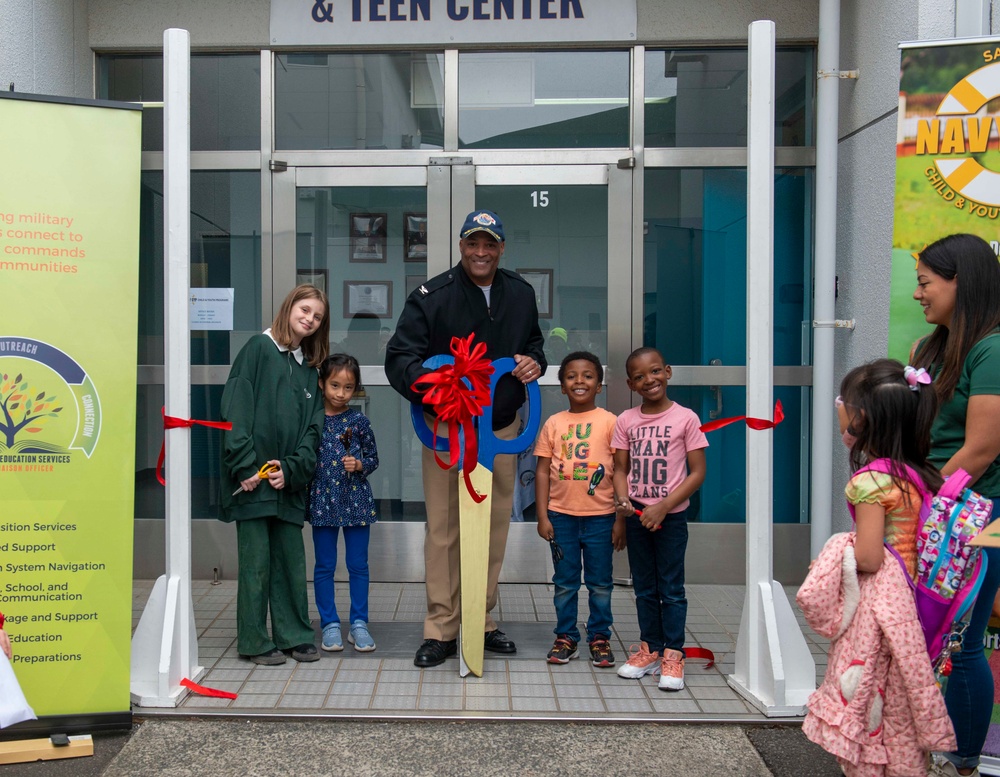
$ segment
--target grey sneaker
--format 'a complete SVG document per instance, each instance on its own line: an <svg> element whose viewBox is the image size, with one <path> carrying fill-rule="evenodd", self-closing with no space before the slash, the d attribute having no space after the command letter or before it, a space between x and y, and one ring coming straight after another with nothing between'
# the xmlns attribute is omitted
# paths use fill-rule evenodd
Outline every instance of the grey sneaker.
<svg viewBox="0 0 1000 777"><path fill-rule="evenodd" d="M342 639L340 623L332 623L323 627L322 634L322 641L321 646L324 651L333 652L337 652L342 651L344 647Z"/></svg>
<svg viewBox="0 0 1000 777"><path fill-rule="evenodd" d="M353 644L356 651L363 652L370 652L376 650L376 645L368 629L367 623L362 620L357 620L352 623L348 637L348 641Z"/></svg>
<svg viewBox="0 0 1000 777"><path fill-rule="evenodd" d="M953 763L937 753L936 754L932 756L930 769L928 773L929 777L980 777L980 770L976 768L967 776L961 774Z"/></svg>

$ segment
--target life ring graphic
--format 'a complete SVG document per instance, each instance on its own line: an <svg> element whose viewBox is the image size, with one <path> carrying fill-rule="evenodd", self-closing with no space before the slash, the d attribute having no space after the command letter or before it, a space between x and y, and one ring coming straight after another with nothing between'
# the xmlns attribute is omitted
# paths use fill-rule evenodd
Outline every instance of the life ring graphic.
<svg viewBox="0 0 1000 777"><path fill-rule="evenodd" d="M1000 174L987 169L972 157L935 160L935 166L950 188L959 194L973 201L989 205L1000 205ZM945 95L936 112L937 116L966 116L975 114L988 102L1000 95L1000 62L982 67L963 78Z"/></svg>

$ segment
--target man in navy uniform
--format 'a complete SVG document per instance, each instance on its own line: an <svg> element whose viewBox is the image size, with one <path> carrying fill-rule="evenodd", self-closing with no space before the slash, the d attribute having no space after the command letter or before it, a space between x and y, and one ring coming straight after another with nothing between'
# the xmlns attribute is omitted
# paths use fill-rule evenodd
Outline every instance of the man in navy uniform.
<svg viewBox="0 0 1000 777"><path fill-rule="evenodd" d="M504 229L499 216L488 210L476 210L468 215L459 233L460 264L431 279L409 295L386 350L385 370L392 386L407 400L422 406L422 397L411 389L415 381L429 371L422 363L431 356L449 354L451 339L475 333L474 343L485 342L489 360L512 356L517 363L513 371L498 381L493 399L493 433L500 439L512 439L518 432L517 412L527 396L523 385L542 376L546 367L534 290L519 274L498 266L505 249ZM444 470L436 464L433 451L423 448L422 469L427 518L424 552L427 606L422 642L413 661L417 667L435 666L456 653L460 616L459 480L456 469ZM500 630L489 612L497 603L497 587L506 544L512 505L516 456L499 454L494 461L486 615L485 650L508 654L516 652L515 644Z"/></svg>

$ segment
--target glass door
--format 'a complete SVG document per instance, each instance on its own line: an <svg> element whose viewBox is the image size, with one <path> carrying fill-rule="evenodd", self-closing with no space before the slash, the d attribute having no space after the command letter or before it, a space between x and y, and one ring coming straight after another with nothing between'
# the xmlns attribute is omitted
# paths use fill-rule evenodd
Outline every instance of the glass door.
<svg viewBox="0 0 1000 777"><path fill-rule="evenodd" d="M543 419L567 406L556 376L562 357L575 350L592 351L606 367L605 387L597 403L616 412L627 406L627 389L622 378L622 368L611 355L621 354L629 340L629 315L630 257L628 233L631 222L631 174L606 165L566 166L476 166L472 182L467 174L455 178L455 205L464 219L468 201L499 214L505 226L506 247L501 265L519 273L534 287L549 368L541 381ZM534 496L535 458L530 450L520 454L511 528L502 576L505 581L546 582L552 578L548 547L536 537Z"/></svg>
<svg viewBox="0 0 1000 777"><path fill-rule="evenodd" d="M383 524L424 521L419 444L410 425L409 408L389 385L384 372L385 349L408 294L428 278L431 254L447 255L447 207L435 210L428 203L447 199L447 172L435 176L446 191L436 193L427 166L399 168L298 168L274 175L274 279L273 304L276 309L289 288L298 283L312 283L325 290L330 302L330 351L353 354L362 366L362 390L356 396L355 405L372 420L379 448L380 466L370 477ZM420 565L415 564L408 573L415 576ZM373 563L373 574L382 571Z"/></svg>
<svg viewBox="0 0 1000 777"><path fill-rule="evenodd" d="M389 385L384 372L384 351L409 292L459 261L457 233L468 212L478 207L497 211L504 222L507 240L502 266L519 272L535 287L550 369L541 381L545 416L565 406L556 375L560 359L570 350L591 350L607 363L608 353L621 352L614 340L628 341L629 306L610 302L616 289L620 300L628 300L627 255L617 272L608 263L612 244L626 246L630 212L613 213L616 198L619 212L630 196L630 178L603 165L544 167L475 167L470 158L451 157L424 167L372 168L293 168L272 175L274 268L272 297L274 309L295 283L311 282L327 291L331 310L331 352L349 352L361 362L364 393L356 404L372 421L379 446L380 466L370 479L380 511L380 523L374 527L369 554L373 581L423 580L423 524L426 518L422 487L420 443L411 429L409 407ZM512 531L504 572L504 581L545 582L550 576L547 546L538 540L533 526L524 526L525 532ZM529 451L521 457L512 521L534 522L534 460ZM627 392L606 389L601 398L608 408L627 400Z"/></svg>

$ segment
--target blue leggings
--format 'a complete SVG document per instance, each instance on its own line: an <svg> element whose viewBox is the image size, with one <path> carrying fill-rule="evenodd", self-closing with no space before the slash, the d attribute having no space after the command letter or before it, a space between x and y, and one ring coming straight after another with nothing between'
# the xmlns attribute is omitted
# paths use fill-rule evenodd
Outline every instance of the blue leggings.
<svg viewBox="0 0 1000 777"><path fill-rule="evenodd" d="M337 543L340 527L314 526L312 530L315 552L314 586L316 602L320 617L321 627L340 622L335 602L334 575L337 563ZM345 550L345 562L349 573L350 613L350 623L360 620L368 623L368 603L369 581L368 554L370 526L356 527L343 527Z"/></svg>
<svg viewBox="0 0 1000 777"><path fill-rule="evenodd" d="M978 766L990 724L994 701L994 685L991 671L985 655L983 639L992 611L993 602L1000 585L1000 548L986 548L987 572L971 614L961 651L952 655L952 672L947 682L945 697L946 705L954 727L958 746L957 751L943 755L958 768L974 768ZM1000 515L1000 496L994 500L993 517Z"/></svg>

